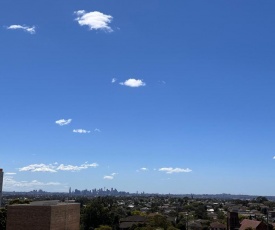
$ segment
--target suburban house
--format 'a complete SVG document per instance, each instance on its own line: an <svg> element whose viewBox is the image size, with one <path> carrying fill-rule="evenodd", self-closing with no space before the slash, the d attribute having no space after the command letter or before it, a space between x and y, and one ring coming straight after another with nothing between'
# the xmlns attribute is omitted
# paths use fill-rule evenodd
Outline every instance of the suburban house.
<svg viewBox="0 0 275 230"><path fill-rule="evenodd" d="M264 222L260 221L252 220L248 219L244 219L241 223L241 225L239 229L240 230L245 230L249 228L252 228L254 230L265 230L267 229L267 225Z"/></svg>
<svg viewBox="0 0 275 230"><path fill-rule="evenodd" d="M128 229L132 227L134 225L143 225L147 222L147 218L143 216L135 215L133 216L129 216L125 218L120 219L120 221L119 228L122 229Z"/></svg>

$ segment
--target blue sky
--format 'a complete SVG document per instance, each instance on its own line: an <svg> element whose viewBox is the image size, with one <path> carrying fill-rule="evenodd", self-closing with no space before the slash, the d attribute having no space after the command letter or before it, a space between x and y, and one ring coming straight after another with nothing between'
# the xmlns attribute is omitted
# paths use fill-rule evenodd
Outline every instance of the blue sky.
<svg viewBox="0 0 275 230"><path fill-rule="evenodd" d="M273 195L275 185L272 178L275 172L275 119L275 64L275 26L275 1L235 0L192 1L136 0L64 0L32 1L11 0L0 2L0 90L1 120L0 147L1 165L5 172L4 191L27 191L40 188L49 191L68 191L69 187L73 189L114 188L130 192L185 193L219 193Z"/></svg>

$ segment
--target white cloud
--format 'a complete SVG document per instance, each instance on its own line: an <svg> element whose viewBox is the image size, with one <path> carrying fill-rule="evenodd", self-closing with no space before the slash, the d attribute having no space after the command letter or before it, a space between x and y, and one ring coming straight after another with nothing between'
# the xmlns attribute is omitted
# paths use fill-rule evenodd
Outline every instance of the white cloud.
<svg viewBox="0 0 275 230"><path fill-rule="evenodd" d="M82 134L90 133L90 131L89 130L79 129L74 129L73 132L76 133L84 133Z"/></svg>
<svg viewBox="0 0 275 230"><path fill-rule="evenodd" d="M101 132L101 130L97 128L96 129L95 127L94 132Z"/></svg>
<svg viewBox="0 0 275 230"><path fill-rule="evenodd" d="M104 176L103 179L112 180L114 179L114 176Z"/></svg>
<svg viewBox="0 0 275 230"><path fill-rule="evenodd" d="M272 158L275 159L275 156Z"/></svg>
<svg viewBox="0 0 275 230"><path fill-rule="evenodd" d="M16 181L13 176L5 176L3 182L5 190L20 188L24 187L27 188L34 188L38 187L40 188L46 186L54 186L61 185L61 183L57 182L41 182L37 180L27 181Z"/></svg>
<svg viewBox="0 0 275 230"><path fill-rule="evenodd" d="M98 164L97 163L87 164L89 163L85 163L79 166L67 165L62 164L57 167L57 170L66 171L79 171L85 169L89 169L87 168L94 167L92 168L98 167Z"/></svg>
<svg viewBox="0 0 275 230"><path fill-rule="evenodd" d="M12 30L18 30L16 29L22 30L31 34L35 34L36 30L35 31L35 26L29 27L30 26L15 25L11 25L8 27L6 28Z"/></svg>
<svg viewBox="0 0 275 230"><path fill-rule="evenodd" d="M187 173L192 171L191 169L187 168L186 169L180 168L164 167L165 168L160 168L159 171L161 171L165 172L169 174L176 173L180 173L184 172Z"/></svg>
<svg viewBox="0 0 275 230"><path fill-rule="evenodd" d="M143 167L135 171L137 172L144 171L148 171L149 169L145 167Z"/></svg>
<svg viewBox="0 0 275 230"><path fill-rule="evenodd" d="M144 167L139 169L142 171L148 171L148 168Z"/></svg>
<svg viewBox="0 0 275 230"><path fill-rule="evenodd" d="M112 78L111 84L112 83L114 83L118 80L116 78Z"/></svg>
<svg viewBox="0 0 275 230"><path fill-rule="evenodd" d="M40 172L57 172L56 170L56 166L55 166L51 164L47 165L45 164L32 164L21 168L19 168L19 171L23 171Z"/></svg>
<svg viewBox="0 0 275 230"><path fill-rule="evenodd" d="M57 163L45 165L47 164L31 164L31 165L20 168L19 167L19 171L23 171L38 172L49 172L66 171L79 171L85 169L92 168L90 167L94 168L98 167L98 164L96 163L88 164L86 161L85 163L79 166L70 165L66 165L62 164L58 165Z"/></svg>
<svg viewBox="0 0 275 230"><path fill-rule="evenodd" d="M129 79L124 82L121 82L118 84L130 87L138 87L145 86L146 84L146 83L142 81L144 80L136 79L131 79L133 78Z"/></svg>
<svg viewBox="0 0 275 230"><path fill-rule="evenodd" d="M5 175L16 175L16 173L14 172L6 172Z"/></svg>
<svg viewBox="0 0 275 230"><path fill-rule="evenodd" d="M71 123L72 121L72 119L66 119L68 120L62 119L55 121L55 123L61 126L67 125Z"/></svg>
<svg viewBox="0 0 275 230"><path fill-rule="evenodd" d="M77 16L77 18L75 19L79 24L81 26L88 26L90 30L102 30L107 32L111 32L113 31L112 29L109 25L111 22L113 18L111 15L107 15L97 11L89 12L85 13L87 12L84 10L79 10L74 12Z"/></svg>
<svg viewBox="0 0 275 230"><path fill-rule="evenodd" d="M104 179L111 180L115 179L113 178L119 173L112 173L111 175L107 175L102 178Z"/></svg>

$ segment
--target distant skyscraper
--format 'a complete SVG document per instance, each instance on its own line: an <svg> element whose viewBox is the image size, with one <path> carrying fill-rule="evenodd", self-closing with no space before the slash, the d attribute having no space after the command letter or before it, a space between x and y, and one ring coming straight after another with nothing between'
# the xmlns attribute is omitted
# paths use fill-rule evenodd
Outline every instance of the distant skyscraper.
<svg viewBox="0 0 275 230"><path fill-rule="evenodd" d="M3 176L4 174L3 169L0 169L0 208L2 204L2 194L3 180Z"/></svg>

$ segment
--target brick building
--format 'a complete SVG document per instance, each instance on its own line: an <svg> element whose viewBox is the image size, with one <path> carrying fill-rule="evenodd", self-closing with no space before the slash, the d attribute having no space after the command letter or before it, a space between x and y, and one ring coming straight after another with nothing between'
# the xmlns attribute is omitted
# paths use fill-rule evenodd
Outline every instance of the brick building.
<svg viewBox="0 0 275 230"><path fill-rule="evenodd" d="M57 201L40 201L38 202L32 202L29 204L23 204L9 205L7 212L7 230L79 230L80 226L80 203L61 203Z"/></svg>

